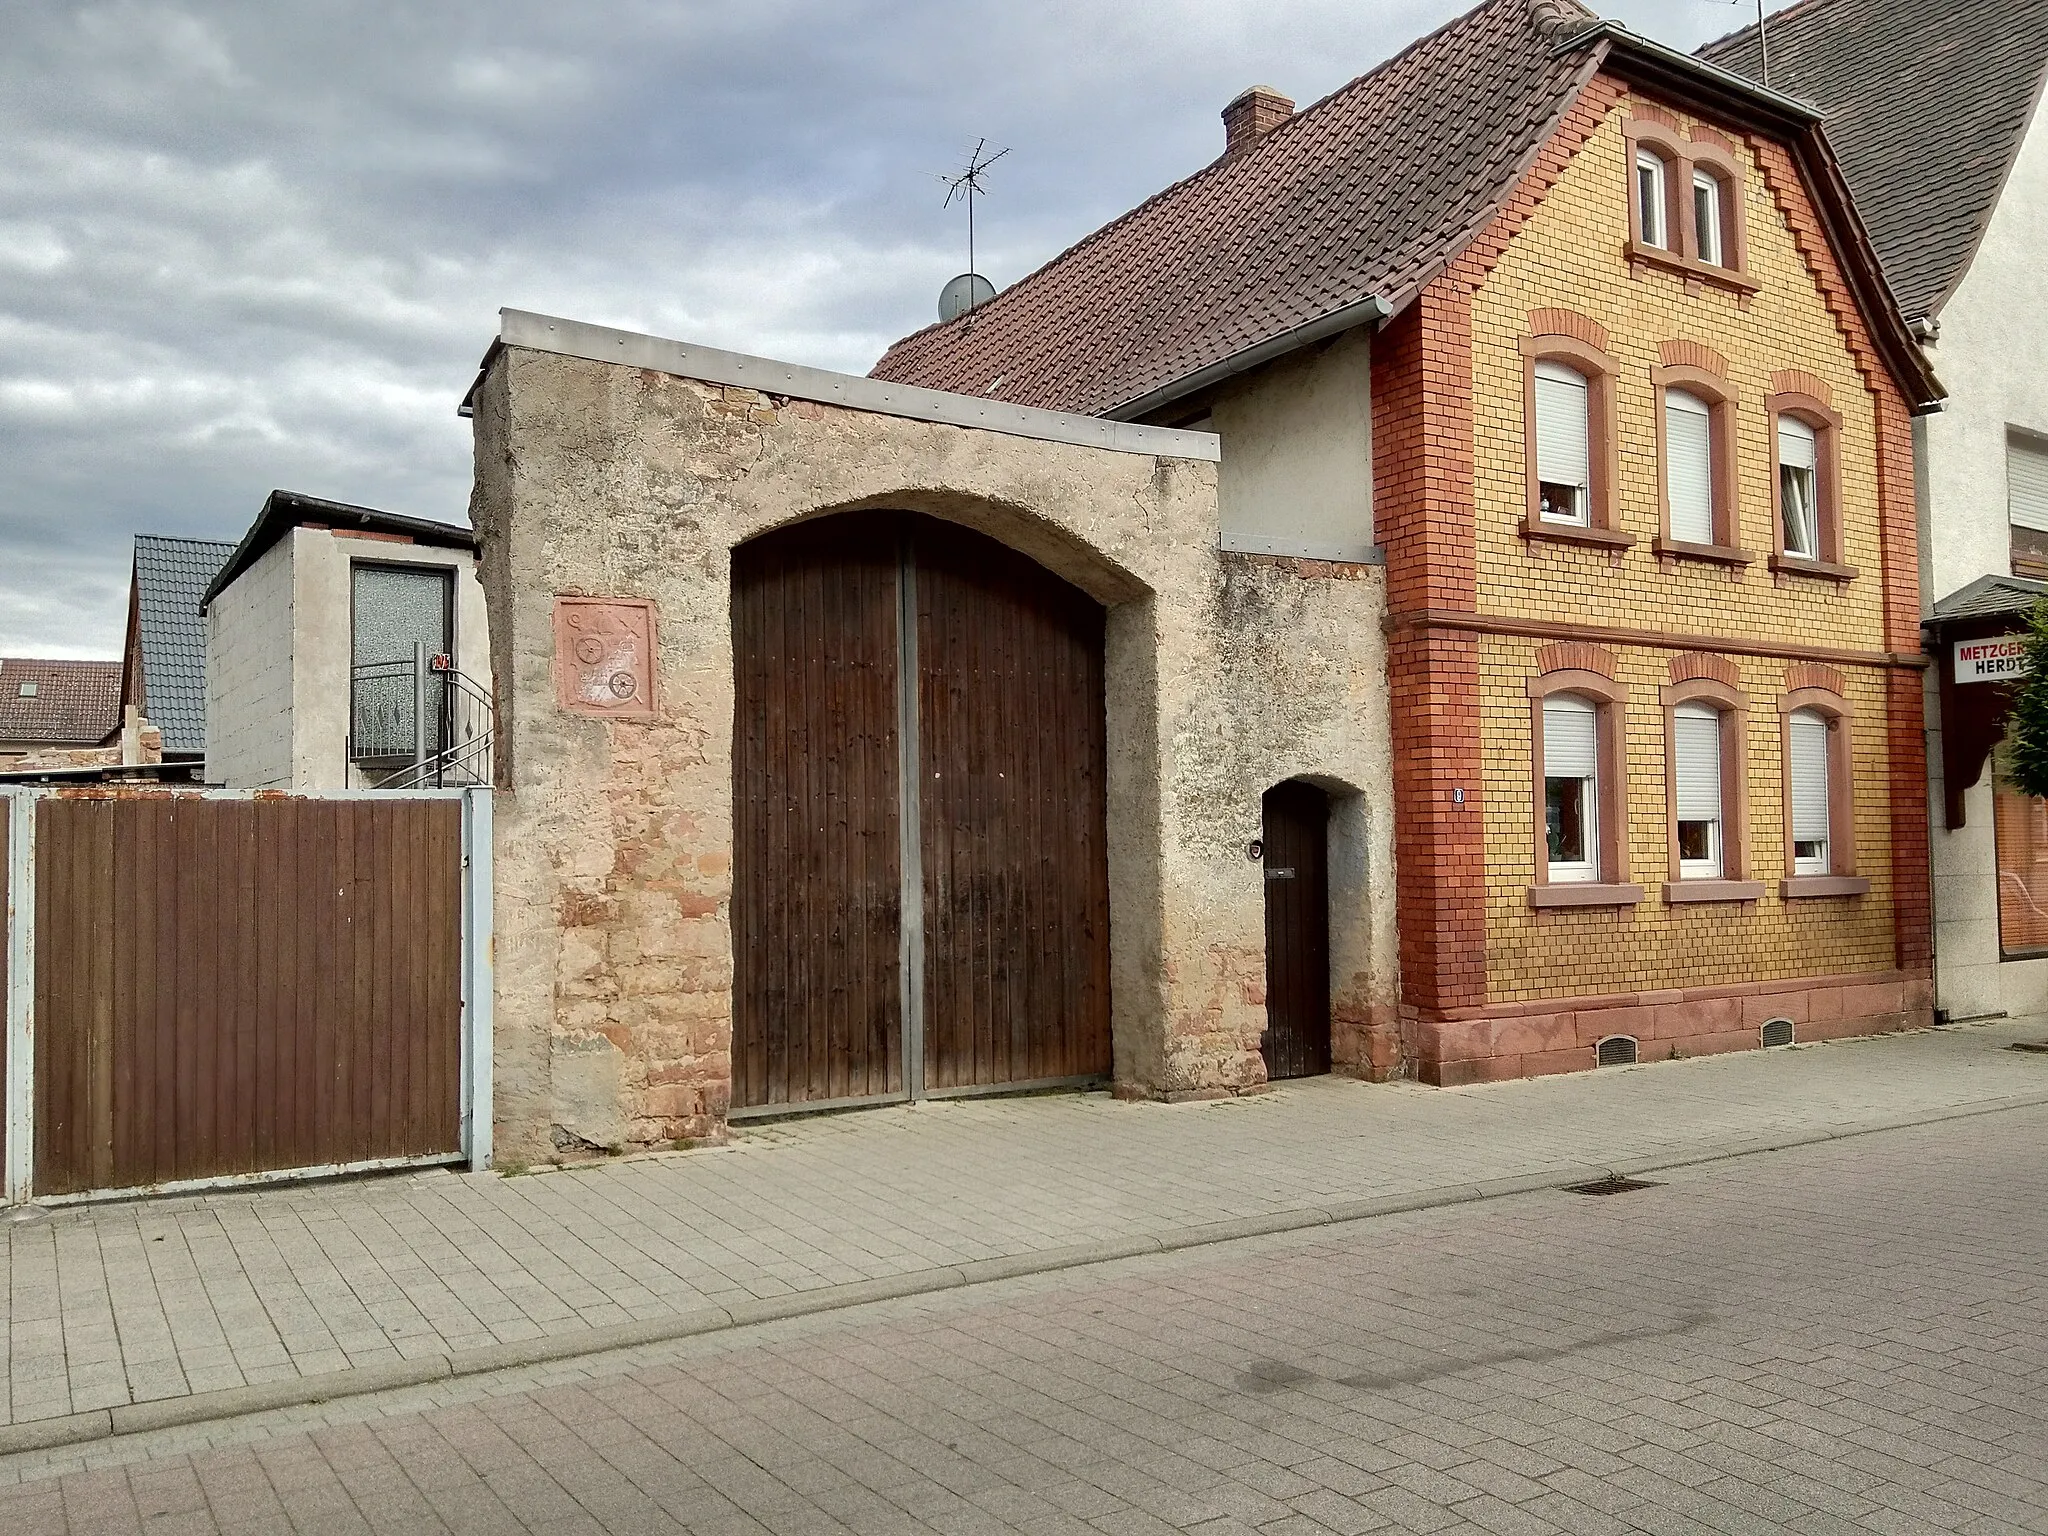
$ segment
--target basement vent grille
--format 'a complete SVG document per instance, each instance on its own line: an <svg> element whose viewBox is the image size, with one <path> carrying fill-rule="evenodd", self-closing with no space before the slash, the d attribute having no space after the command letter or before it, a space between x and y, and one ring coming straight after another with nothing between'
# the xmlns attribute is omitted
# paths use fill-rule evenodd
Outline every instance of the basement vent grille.
<svg viewBox="0 0 2048 1536"><path fill-rule="evenodd" d="M1611 1174L1601 1179L1587 1183L1565 1187L1567 1192L1587 1196L1602 1197L1645 1189L1659 1187L1655 1182L1630 1178L1616 1174Z"/></svg>
<svg viewBox="0 0 2048 1536"><path fill-rule="evenodd" d="M1617 1036L1602 1039L1597 1046L1597 1063L1600 1067L1634 1064L1638 1058L1637 1042L1633 1037Z"/></svg>
<svg viewBox="0 0 2048 1536"><path fill-rule="evenodd" d="M1788 1046L1795 1042L1795 1028L1794 1021L1788 1018L1774 1018L1763 1023L1761 1031L1761 1043L1764 1048L1772 1048Z"/></svg>

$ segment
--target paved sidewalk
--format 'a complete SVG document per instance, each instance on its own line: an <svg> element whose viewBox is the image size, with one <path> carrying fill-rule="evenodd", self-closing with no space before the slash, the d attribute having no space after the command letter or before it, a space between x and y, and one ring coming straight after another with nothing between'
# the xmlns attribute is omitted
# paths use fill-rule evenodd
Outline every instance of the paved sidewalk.
<svg viewBox="0 0 2048 1536"><path fill-rule="evenodd" d="M1245 1100L1172 1107L1115 1103L1105 1095L937 1103L755 1127L730 1146L512 1178L452 1172L65 1210L0 1225L9 1269L3 1323L8 1445L59 1443L247 1408L491 1368L1073 1262L1460 1198L1596 1169L1680 1164L1755 1145L1811 1141L1896 1122L2048 1100L2048 1057L2003 1049L2048 1033L2039 1020L1457 1090L1314 1079Z"/></svg>
<svg viewBox="0 0 2048 1536"><path fill-rule="evenodd" d="M942 1292L658 1345L0 1459L0 1531L15 1536L651 1536L1479 1536L1903 1536L2048 1532L2048 1339L2038 1325L2048 1214L2028 1177L2048 1128L2045 1106L1674 1170L1615 1200L1546 1191Z"/></svg>

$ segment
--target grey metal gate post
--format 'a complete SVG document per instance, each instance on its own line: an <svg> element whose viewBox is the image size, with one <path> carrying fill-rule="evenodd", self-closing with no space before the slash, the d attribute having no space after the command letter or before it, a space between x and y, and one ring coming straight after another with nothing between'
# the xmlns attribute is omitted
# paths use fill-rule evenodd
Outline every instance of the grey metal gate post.
<svg viewBox="0 0 2048 1536"><path fill-rule="evenodd" d="M34 1121L35 873L34 842L36 793L23 787L0 791L0 806L8 818L6 907L7 991L5 1002L6 1044L4 1170L4 1199L7 1204L24 1204L32 1194L34 1159Z"/></svg>
<svg viewBox="0 0 2048 1536"><path fill-rule="evenodd" d="M464 1057L461 1094L462 1148L472 1171L489 1169L493 1157L494 943L492 832L492 790L480 787L462 792L462 1046Z"/></svg>

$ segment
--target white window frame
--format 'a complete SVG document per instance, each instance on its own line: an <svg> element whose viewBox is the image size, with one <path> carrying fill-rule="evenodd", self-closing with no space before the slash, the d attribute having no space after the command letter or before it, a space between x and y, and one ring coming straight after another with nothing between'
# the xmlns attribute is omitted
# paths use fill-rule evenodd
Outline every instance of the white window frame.
<svg viewBox="0 0 2048 1536"><path fill-rule="evenodd" d="M1721 202L1722 185L1718 178L1705 170L1695 169L1692 175L1692 188L1696 246L1699 260L1715 266L1726 266Z"/></svg>
<svg viewBox="0 0 2048 1536"><path fill-rule="evenodd" d="M1634 183L1640 234L1643 245L1671 251L1666 182L1667 169L1662 157L1644 147L1636 150Z"/></svg>
<svg viewBox="0 0 2048 1536"><path fill-rule="evenodd" d="M1832 842L1833 792L1831 753L1835 750L1828 717L1817 710L1800 708L1789 715L1787 749L1792 759L1788 774L1787 836L1792 852L1792 868L1794 876L1824 876L1832 873ZM1820 766L1824 835L1817 839L1798 838L1799 756L1802 724L1809 730L1818 725L1821 754ZM1802 846L1813 846L1818 852L1806 854L1798 852Z"/></svg>
<svg viewBox="0 0 2048 1536"><path fill-rule="evenodd" d="M1600 879L1600 795L1599 750L1602 725L1601 704L1577 694L1557 694L1544 698L1540 715L1545 736L1544 826L1542 832L1547 848L1549 789L1551 781L1577 782L1580 787L1584 858L1579 860L1547 859L1547 877L1550 883L1597 883ZM1548 730L1551 709L1587 712L1593 739L1592 772L1585 775L1553 774Z"/></svg>
<svg viewBox="0 0 2048 1536"><path fill-rule="evenodd" d="M1536 440L1535 458L1539 520L1568 526L1589 527L1591 520L1591 478L1593 443L1593 381L1587 374L1566 362L1538 358L1534 366L1532 431ZM1583 405L1578 435L1582 451L1576 467L1547 463L1543 448L1546 392L1546 382L1558 387L1576 387ZM1572 515L1562 517L1544 508L1543 485L1571 486L1574 490ZM1576 475L1546 471L1566 471L1576 468Z"/></svg>
<svg viewBox="0 0 2048 1536"><path fill-rule="evenodd" d="M1673 541L1713 546L1719 542L1716 513L1716 468L1714 403L1687 389L1674 386L1664 388L1661 408L1664 413L1664 484L1669 536ZM1705 529L1689 528L1681 532L1681 506L1674 471L1678 466L1680 454L1679 434L1673 428L1673 413L1698 419L1704 427L1702 481L1705 493ZM1698 508L1688 506L1683 510L1687 516L1697 515Z"/></svg>
<svg viewBox="0 0 2048 1536"><path fill-rule="evenodd" d="M1702 859L1679 858L1679 879L1721 879L1725 871L1724 831L1727 787L1723 753L1727 717L1725 712L1707 703L1689 701L1674 707L1672 750L1674 757L1674 832L1689 822L1705 821L1708 827L1708 854ZM1713 813L1712 817L1686 817L1687 788L1684 756L1680 749L1680 739L1684 732L1682 721L1703 719L1710 721L1714 734L1714 781Z"/></svg>
<svg viewBox="0 0 2048 1536"><path fill-rule="evenodd" d="M1780 414L1776 422L1779 467L1780 539L1786 554L1817 561L1821 559L1819 492L1820 433L1809 423L1790 414ZM1808 547L1798 547L1792 539L1795 501L1802 504L1804 515L1802 531ZM1792 430L1794 440L1808 451L1804 464L1785 453L1787 428ZM1803 495L1796 497L1793 492L1803 481Z"/></svg>

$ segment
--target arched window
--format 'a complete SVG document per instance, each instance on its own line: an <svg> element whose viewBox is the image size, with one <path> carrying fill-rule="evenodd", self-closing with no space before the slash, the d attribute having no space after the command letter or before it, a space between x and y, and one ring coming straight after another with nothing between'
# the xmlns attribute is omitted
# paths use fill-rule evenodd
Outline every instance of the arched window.
<svg viewBox="0 0 2048 1536"><path fill-rule="evenodd" d="M1783 553L1807 559L1821 560L1819 516L1819 454L1818 435L1812 426L1795 416L1782 413L1777 419L1780 518Z"/></svg>
<svg viewBox="0 0 2048 1536"><path fill-rule="evenodd" d="M1730 221L1726 216L1727 188L1722 178L1714 172L1695 165L1691 175L1693 223L1695 253L1700 261L1719 267L1731 267L1726 234Z"/></svg>
<svg viewBox="0 0 2048 1536"><path fill-rule="evenodd" d="M1541 330L1520 340L1525 386L1525 443L1528 490L1523 534L1619 550L1635 542L1615 527L1613 513L1618 472L1615 448L1615 364L1599 344L1605 338L1595 321L1568 311L1536 311L1530 316L1534 325L1556 324L1571 329Z"/></svg>
<svg viewBox="0 0 2048 1536"><path fill-rule="evenodd" d="M1601 670L1568 665L1539 673L1527 684L1532 706L1534 778L1535 881L1529 889L1530 905L1537 907L1631 906L1642 899L1642 888L1628 883L1626 756L1623 710L1628 690Z"/></svg>
<svg viewBox="0 0 2048 1536"><path fill-rule="evenodd" d="M1745 793L1748 707L1728 658L1695 653L1672 660L1674 683L1661 694L1667 710L1667 773L1670 879L1663 892L1668 903L1755 901L1764 896L1763 884L1750 878Z"/></svg>
<svg viewBox="0 0 2048 1536"><path fill-rule="evenodd" d="M1679 879L1721 879L1726 871L1723 754L1723 714L1708 703L1690 702L1675 707L1672 746Z"/></svg>
<svg viewBox="0 0 2048 1536"><path fill-rule="evenodd" d="M1638 146L1635 153L1635 210L1639 240L1643 245L1664 250L1676 250L1672 236L1668 189L1669 167L1664 157L1648 147Z"/></svg>
<svg viewBox="0 0 2048 1536"><path fill-rule="evenodd" d="M1708 546L1720 542L1715 535L1715 491L1712 410L1708 403L1692 392L1672 388L1664 392L1665 428L1665 477L1671 539Z"/></svg>
<svg viewBox="0 0 2048 1536"><path fill-rule="evenodd" d="M1843 563L1838 443L1841 419L1822 399L1803 390L1780 390L1767 397L1775 470L1772 486L1774 509L1774 569L1784 573L1838 580L1852 579L1857 572ZM1822 387L1809 380L1808 388Z"/></svg>
<svg viewBox="0 0 2048 1536"><path fill-rule="evenodd" d="M1593 701L1572 693L1545 697L1542 708L1545 831L1550 882L1598 882L1601 878L1600 839L1599 706Z"/></svg>
<svg viewBox="0 0 2048 1536"><path fill-rule="evenodd" d="M1795 876L1832 874L1832 838L1830 752L1830 724L1827 718L1812 708L1793 711L1788 720L1788 750L1790 795L1788 814L1792 872Z"/></svg>
<svg viewBox="0 0 2048 1536"><path fill-rule="evenodd" d="M1783 722L1785 867L1783 894L1788 899L1861 895L1869 889L1869 881L1856 875L1850 720L1848 705L1838 693L1824 687L1804 687L1781 696L1779 707Z"/></svg>
<svg viewBox="0 0 2048 1536"><path fill-rule="evenodd" d="M1544 520L1588 527L1591 515L1591 393L1586 375L1562 362L1546 358L1536 362L1534 382L1535 454L1539 517Z"/></svg>

